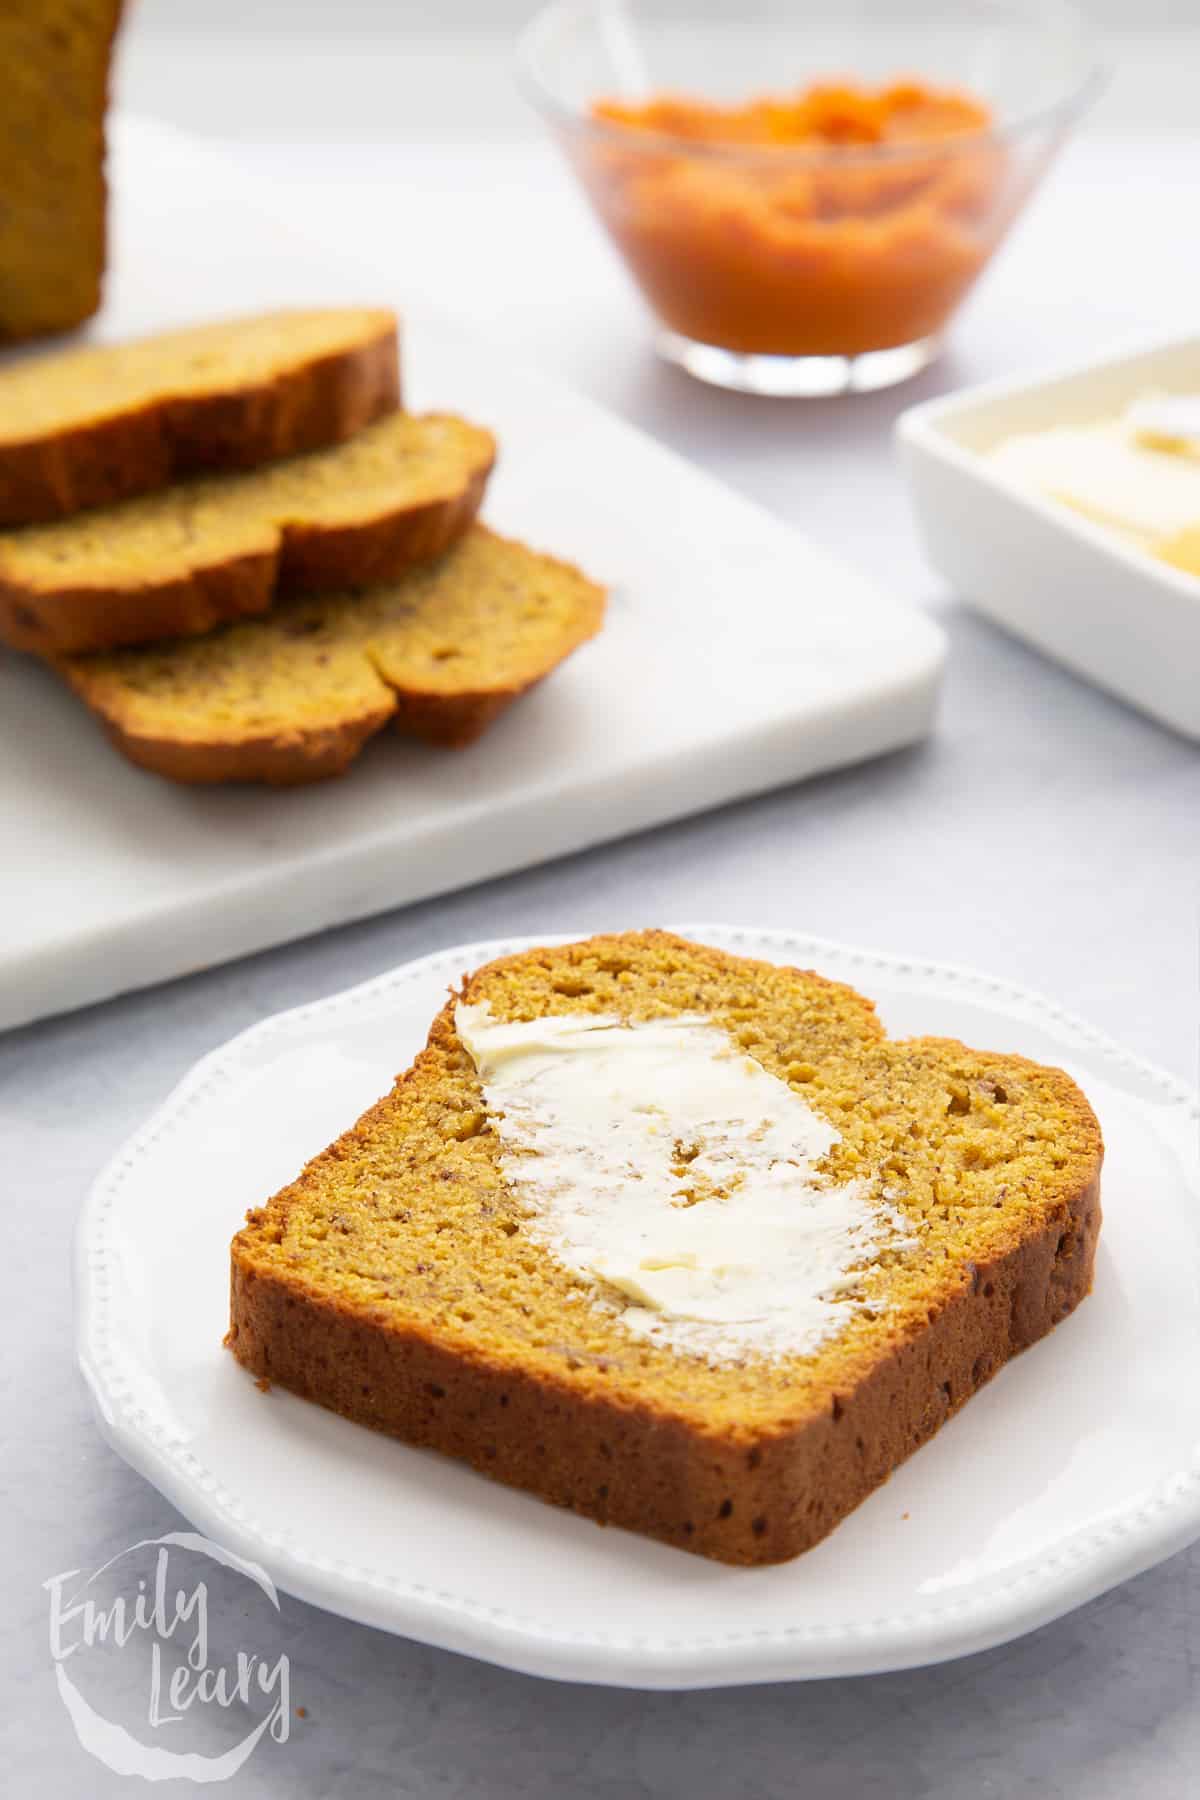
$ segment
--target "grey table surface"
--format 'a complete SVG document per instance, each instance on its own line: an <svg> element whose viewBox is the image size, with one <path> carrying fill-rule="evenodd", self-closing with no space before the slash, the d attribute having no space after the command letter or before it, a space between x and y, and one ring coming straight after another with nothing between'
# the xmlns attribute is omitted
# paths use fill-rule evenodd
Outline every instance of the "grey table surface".
<svg viewBox="0 0 1200 1800"><path fill-rule="evenodd" d="M479 145L425 140L242 145L237 154L278 181L279 206L317 219L330 240L393 231L398 283L419 266L426 291L448 294L513 351L533 355L798 523L944 623L951 651L940 725L924 747L0 1038L0 1187L10 1204L9 1300L1 1324L5 1372L0 1742L8 1792L22 1796L124 1795L142 1782L109 1772L81 1750L55 1688L42 1582L180 1525L170 1507L99 1440L73 1360L70 1241L79 1200L96 1170L196 1058L250 1022L444 945L506 933L617 927L689 916L803 929L850 942L967 963L1039 989L1185 1078L1196 1068L1200 751L1073 679L970 615L922 563L891 457L888 430L902 403L964 381L1097 347L1128 329L1182 322L1200 270L1200 248L1168 223L1200 175L1196 141L1143 136L1081 139L965 318L944 363L903 393L799 408L708 393L654 363L637 306L550 157L533 139ZM1192 1800L1200 1786L1200 1549L1192 1550L1019 1643L935 1669L816 1684L676 1695L579 1688L534 1681L354 1626L283 1597L278 1642L289 1654L295 1718L286 1744L264 1743L226 1789L239 1796L603 1796L741 1793L750 1796L1143 1796ZM131 1663L113 1655L100 1684L115 1717L130 1698ZM216 1573L212 1596L237 1613L238 1587ZM1111 218L1120 203L1123 253L1114 257Z"/></svg>

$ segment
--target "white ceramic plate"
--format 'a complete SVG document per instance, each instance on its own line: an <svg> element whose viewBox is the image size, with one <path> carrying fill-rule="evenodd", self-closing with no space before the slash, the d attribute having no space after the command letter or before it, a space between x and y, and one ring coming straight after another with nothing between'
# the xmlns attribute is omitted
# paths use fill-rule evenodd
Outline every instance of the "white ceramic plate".
<svg viewBox="0 0 1200 1800"><path fill-rule="evenodd" d="M643 1687L689 1687L876 1671L935 1661L996 1644L1061 1614L1200 1536L1200 1187L1195 1096L1040 999L983 977L777 933L683 926L692 937L847 979L874 997L892 1034L934 1031L1064 1064L1092 1097L1107 1137L1103 1228L1094 1295L1058 1330L1011 1365L819 1547L787 1566L733 1570L558 1511L430 1453L407 1448L275 1389L266 1398L220 1346L227 1310L228 1243L247 1206L265 1198L380 1094L419 1046L450 981L489 957L540 940L460 946L256 1026L201 1062L97 1182L81 1217L77 1261L80 1357L105 1436L201 1530L266 1567L282 1589L361 1621L537 1675Z"/></svg>
<svg viewBox="0 0 1200 1800"><path fill-rule="evenodd" d="M914 407L900 417L897 430L901 457L929 559L967 602L1069 668L1185 735L1200 739L1200 580L1157 560L1062 504L1016 487L993 471L984 454L1007 436L1060 424L1087 423L1120 414L1131 401L1151 390L1200 390L1200 336L1162 341L1039 377L989 383Z"/></svg>

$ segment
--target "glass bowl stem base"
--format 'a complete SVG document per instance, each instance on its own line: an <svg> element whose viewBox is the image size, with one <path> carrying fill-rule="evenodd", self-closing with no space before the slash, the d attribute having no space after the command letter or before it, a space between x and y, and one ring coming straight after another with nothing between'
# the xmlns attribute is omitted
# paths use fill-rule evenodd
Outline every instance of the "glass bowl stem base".
<svg viewBox="0 0 1200 1800"><path fill-rule="evenodd" d="M656 341L660 353L666 359L706 383L737 392L778 397L823 397L850 392L871 392L911 379L934 360L942 345L934 335L898 347L855 355L772 355L739 353L698 341L669 330L661 330Z"/></svg>

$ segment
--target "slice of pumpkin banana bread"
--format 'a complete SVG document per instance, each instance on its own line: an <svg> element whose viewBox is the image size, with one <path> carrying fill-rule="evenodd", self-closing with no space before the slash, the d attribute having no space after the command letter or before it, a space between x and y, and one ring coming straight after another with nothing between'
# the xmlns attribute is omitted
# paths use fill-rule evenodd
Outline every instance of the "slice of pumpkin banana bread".
<svg viewBox="0 0 1200 1800"><path fill-rule="evenodd" d="M1089 1291L1100 1217L1101 1133L1086 1099L1062 1071L940 1039L888 1040L866 999L814 974L745 959L650 930L505 957L468 977L434 1021L426 1047L386 1097L249 1220L232 1244L230 1348L253 1375L576 1511L733 1564L777 1562L816 1544L1011 1357L1058 1324Z"/></svg>
<svg viewBox="0 0 1200 1800"><path fill-rule="evenodd" d="M0 638L15 648L47 655L88 652L202 633L233 618L266 611L276 596L383 581L446 549L467 527L477 513L496 454L492 435L453 416L394 412L342 443L241 474L201 478L67 520L0 533Z"/></svg>
<svg viewBox="0 0 1200 1800"><path fill-rule="evenodd" d="M0 527L61 518L159 488L176 479L209 471L243 469L341 441L400 404L398 329L394 312L373 307L282 311L202 325L116 346L91 346L23 360L0 370Z"/></svg>
<svg viewBox="0 0 1200 1800"><path fill-rule="evenodd" d="M116 747L138 765L181 782L260 781L287 786L340 774L370 738L389 724L442 747L471 743L504 710L601 628L604 592L573 567L474 525L447 552L388 583L280 603L268 614L189 639L98 655L60 658L54 665L105 726Z"/></svg>

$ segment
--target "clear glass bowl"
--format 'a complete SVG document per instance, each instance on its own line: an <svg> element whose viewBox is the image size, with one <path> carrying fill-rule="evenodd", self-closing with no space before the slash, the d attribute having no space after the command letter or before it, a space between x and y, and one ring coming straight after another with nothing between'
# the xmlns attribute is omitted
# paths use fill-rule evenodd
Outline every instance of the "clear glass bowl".
<svg viewBox="0 0 1200 1800"><path fill-rule="evenodd" d="M541 110L658 320L663 355L710 383L759 394L808 395L879 388L911 376L936 356L944 329L1012 223L1102 78L1078 14L1059 0L950 0L912 14L893 0L781 0L767 7L728 0L726 14L689 19L672 0L555 0L526 28L517 59L523 86ZM874 87L915 82L965 93L987 107L987 126L898 142L732 145L595 116L596 101L636 104L665 93L728 106L843 80Z"/></svg>

